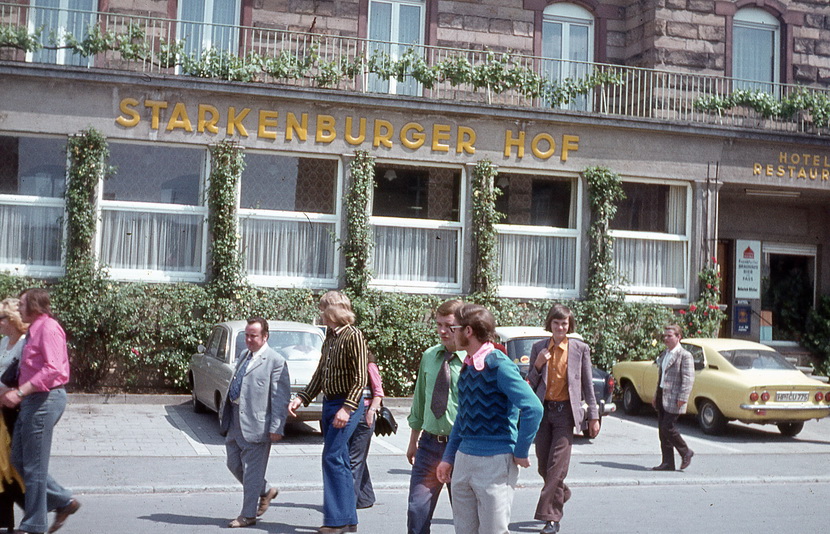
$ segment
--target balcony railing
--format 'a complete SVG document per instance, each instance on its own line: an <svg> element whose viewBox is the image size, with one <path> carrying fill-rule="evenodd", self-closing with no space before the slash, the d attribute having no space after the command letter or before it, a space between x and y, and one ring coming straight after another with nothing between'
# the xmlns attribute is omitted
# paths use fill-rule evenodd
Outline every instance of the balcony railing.
<svg viewBox="0 0 830 534"><path fill-rule="evenodd" d="M54 63L86 67L220 78L257 83L331 88L345 91L390 93L436 100L451 100L527 108L568 110L597 115L702 124L785 132L823 134L828 132L823 113L798 110L780 116L763 112L763 106L732 105L701 108L701 101L727 97L753 82L717 76L605 64L568 61L517 54L503 55L486 51L427 46L412 47L398 43L252 27L241 27L121 14L41 8L0 2L0 55L1 60ZM800 94L828 103L828 90L781 84L763 84L765 102L770 102ZM67 32L80 41L91 32L96 36L111 44L86 57L72 50ZM540 80L545 87L560 88L583 84L583 91L563 100L552 99L550 94L527 89ZM44 49L25 51L13 44L21 42L20 32L38 35ZM401 79L393 72L405 66Z"/></svg>

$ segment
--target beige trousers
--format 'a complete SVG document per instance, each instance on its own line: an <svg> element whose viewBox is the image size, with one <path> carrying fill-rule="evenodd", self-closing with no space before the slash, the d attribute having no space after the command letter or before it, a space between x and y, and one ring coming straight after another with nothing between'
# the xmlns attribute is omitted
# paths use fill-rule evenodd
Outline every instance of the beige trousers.
<svg viewBox="0 0 830 534"><path fill-rule="evenodd" d="M456 534L507 534L514 492L518 476L518 466L513 463L513 454L504 454L492 456L474 456L457 452L452 475L452 506Z"/></svg>

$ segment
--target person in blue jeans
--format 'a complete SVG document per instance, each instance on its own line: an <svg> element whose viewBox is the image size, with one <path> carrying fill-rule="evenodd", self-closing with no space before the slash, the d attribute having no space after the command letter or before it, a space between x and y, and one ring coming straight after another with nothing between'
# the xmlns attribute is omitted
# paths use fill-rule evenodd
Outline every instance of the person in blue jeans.
<svg viewBox="0 0 830 534"><path fill-rule="evenodd" d="M408 423L411 430L407 458L412 467L409 490L407 516L407 533L412 534L430 534L431 522L439 497L444 485L436 476L436 469L442 458L457 411L457 381L466 351L457 351L452 327L456 325L455 312L464 304L458 300L448 300L438 307L435 314L436 328L440 343L428 349L423 353L416 381ZM438 379L443 372L444 378ZM436 384L439 390L436 394Z"/></svg>
<svg viewBox="0 0 830 534"><path fill-rule="evenodd" d="M318 529L318 534L338 534L356 532L358 522L354 482L350 465L349 442L359 422L364 416L363 392L368 380L368 347L362 332L354 326L355 318L349 298L344 294L337 291L329 291L321 297L319 306L322 321L327 327L326 339L323 344L320 362L309 384L288 405L289 412L294 415L301 404L307 406L321 391L324 395L322 421L324 444L322 455L324 525Z"/></svg>

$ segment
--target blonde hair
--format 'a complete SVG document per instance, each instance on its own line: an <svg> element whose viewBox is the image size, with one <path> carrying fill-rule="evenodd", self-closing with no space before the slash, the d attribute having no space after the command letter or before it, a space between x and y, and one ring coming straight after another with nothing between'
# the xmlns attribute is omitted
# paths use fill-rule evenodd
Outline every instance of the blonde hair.
<svg viewBox="0 0 830 534"><path fill-rule="evenodd" d="M22 318L19 312L19 299L15 298L6 298L0 302L0 315L5 315L13 326L18 330L20 334L26 334L29 324L23 322Z"/></svg>
<svg viewBox="0 0 830 534"><path fill-rule="evenodd" d="M348 296L338 291L327 291L321 298L319 304L319 308L325 321L342 326L354 324L355 320L355 315L352 309L350 300Z"/></svg>

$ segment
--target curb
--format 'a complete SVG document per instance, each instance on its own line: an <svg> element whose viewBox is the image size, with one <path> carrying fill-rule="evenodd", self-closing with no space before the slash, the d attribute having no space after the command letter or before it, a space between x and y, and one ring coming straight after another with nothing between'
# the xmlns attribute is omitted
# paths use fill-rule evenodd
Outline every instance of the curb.
<svg viewBox="0 0 830 534"><path fill-rule="evenodd" d="M830 484L830 475L822 476L787 477L708 477L673 479L667 478L645 479L625 478L597 480L568 480L568 486L577 488L632 487L741 485L774 484ZM85 495L152 494L213 493L231 493L243 491L240 484L221 484L219 485L154 485L114 487L110 486L76 486L72 488L73 493ZM323 491L323 483L289 483L278 485L281 492L294 492ZM377 482L373 484L375 489L384 490L409 490L409 481L405 482ZM518 483L516 489L537 489L543 486L541 478L537 481Z"/></svg>

